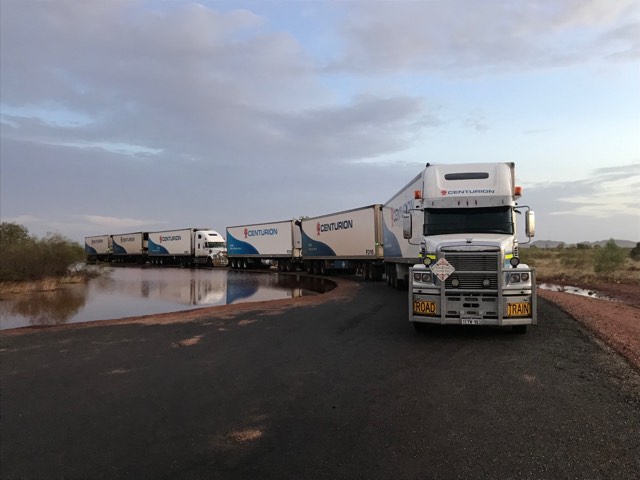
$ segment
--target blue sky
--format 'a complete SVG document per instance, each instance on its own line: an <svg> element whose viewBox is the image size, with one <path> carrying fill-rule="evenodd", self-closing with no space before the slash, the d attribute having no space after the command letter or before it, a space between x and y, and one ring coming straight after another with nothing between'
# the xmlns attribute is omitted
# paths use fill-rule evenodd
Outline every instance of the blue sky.
<svg viewBox="0 0 640 480"><path fill-rule="evenodd" d="M207 225L222 231L226 226L324 214L384 202L418 173L425 163L516 162L517 181L525 188L521 203L531 205L537 213L537 238L574 242L613 238L640 241L640 3L631 0L483 1L206 1L63 1L3 0L0 4L0 220L20 222L38 236L55 231L80 242L88 235Z"/></svg>

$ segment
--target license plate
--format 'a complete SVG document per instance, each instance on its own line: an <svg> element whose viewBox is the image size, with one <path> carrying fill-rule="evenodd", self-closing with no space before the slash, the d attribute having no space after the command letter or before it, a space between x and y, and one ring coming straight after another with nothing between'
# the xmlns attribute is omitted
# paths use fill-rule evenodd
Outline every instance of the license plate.
<svg viewBox="0 0 640 480"><path fill-rule="evenodd" d="M462 318L461 320L461 324L464 325L481 325L481 319L479 318Z"/></svg>
<svg viewBox="0 0 640 480"><path fill-rule="evenodd" d="M420 300L413 300L413 313L419 315L437 315L436 308L436 302Z"/></svg>
<svg viewBox="0 0 640 480"><path fill-rule="evenodd" d="M507 304L507 316L511 317L518 316L531 316L531 303L521 302L519 303L511 303Z"/></svg>

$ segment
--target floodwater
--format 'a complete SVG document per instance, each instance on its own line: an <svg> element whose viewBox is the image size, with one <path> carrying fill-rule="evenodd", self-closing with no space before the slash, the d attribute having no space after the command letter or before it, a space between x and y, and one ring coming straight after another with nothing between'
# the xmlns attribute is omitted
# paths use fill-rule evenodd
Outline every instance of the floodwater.
<svg viewBox="0 0 640 480"><path fill-rule="evenodd" d="M73 284L54 291L10 296L0 300L0 330L32 326L43 326L92 321L188 310L200 307L275 300L325 293L334 287L335 283L322 279L302 276L263 272L241 272L225 269L132 268L110 268L108 276L91 279L87 284Z"/></svg>
<svg viewBox="0 0 640 480"><path fill-rule="evenodd" d="M605 295L593 290L589 290L573 286L568 286L552 284L543 283L539 285L538 284L538 288L558 292L563 292L586 297L597 298L608 300L614 300L609 297Z"/></svg>

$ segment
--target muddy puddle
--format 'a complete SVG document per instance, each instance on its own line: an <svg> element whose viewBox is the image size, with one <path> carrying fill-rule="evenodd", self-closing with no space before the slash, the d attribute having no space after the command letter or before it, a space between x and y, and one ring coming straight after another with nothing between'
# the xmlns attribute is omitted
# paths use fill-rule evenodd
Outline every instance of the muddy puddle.
<svg viewBox="0 0 640 480"><path fill-rule="evenodd" d="M538 288L558 292L563 292L586 297L603 299L613 301L615 300L608 296L594 290L590 290L572 286L561 285L553 284L543 283L538 285Z"/></svg>
<svg viewBox="0 0 640 480"><path fill-rule="evenodd" d="M41 326L115 319L127 317L181 311L207 306L215 306L251 302L259 302L322 294L334 288L335 284L325 279L265 272L241 272L224 269L209 269L195 270L175 268L111 268L107 276L93 279L86 284L74 284L55 291L6 296L0 299L0 330L33 326Z"/></svg>

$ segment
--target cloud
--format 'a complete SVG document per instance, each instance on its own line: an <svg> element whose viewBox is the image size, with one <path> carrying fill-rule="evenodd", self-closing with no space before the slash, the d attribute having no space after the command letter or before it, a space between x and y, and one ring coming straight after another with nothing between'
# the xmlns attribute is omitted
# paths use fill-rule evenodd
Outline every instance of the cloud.
<svg viewBox="0 0 640 480"><path fill-rule="evenodd" d="M92 215L75 215L74 217L79 220L102 228L106 231L112 232L119 229L138 228L153 225L166 224L166 221L159 220L139 219Z"/></svg>
<svg viewBox="0 0 640 480"><path fill-rule="evenodd" d="M546 68L613 58L632 60L638 58L638 3L631 0L566 0L519 3L491 0L471 5L467 0L452 0L445 2L352 2L341 30L346 53L331 64L329 68L341 71L359 72L428 71L462 75L474 75L478 73ZM630 23L629 18L636 18L635 23Z"/></svg>
<svg viewBox="0 0 640 480"><path fill-rule="evenodd" d="M428 110L421 98L405 95L361 95L338 103L322 83L299 42L287 33L265 29L266 19L244 10L221 13L197 4L158 4L153 12L143 10L149 5L136 2L103 2L89 7L85 2L11 2L3 6L2 26L3 122L12 128L2 128L4 138L80 147L97 147L143 154L165 152L177 159L190 159L208 165L253 165L268 155L270 162L295 166L303 157L308 161L345 162L402 151L425 129L441 124L435 113ZM21 26L28 21L32 31L27 42ZM61 116L75 121L60 121Z"/></svg>
<svg viewBox="0 0 640 480"><path fill-rule="evenodd" d="M640 181L640 162L629 165L606 167L595 170L586 179L566 182L555 182L531 186L532 195L536 196L538 207L551 212L550 215L571 215L588 216L596 218L604 218L611 215L612 210L619 214L634 215L640 217L640 208L637 202L637 186Z"/></svg>

